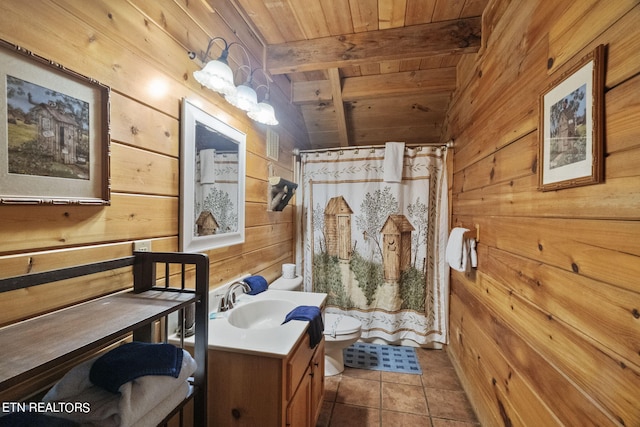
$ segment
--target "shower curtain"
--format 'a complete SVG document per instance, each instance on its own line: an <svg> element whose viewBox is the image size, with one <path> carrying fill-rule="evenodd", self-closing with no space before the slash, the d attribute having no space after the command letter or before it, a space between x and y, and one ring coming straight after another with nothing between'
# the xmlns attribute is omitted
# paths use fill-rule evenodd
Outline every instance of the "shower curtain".
<svg viewBox="0 0 640 427"><path fill-rule="evenodd" d="M384 182L384 147L374 148L346 148L339 151L305 152L300 155L300 172L302 180L302 223L303 269L305 290L328 293L327 312L340 313L357 318L362 324L362 338L371 341L382 340L390 344L413 345L446 344L448 337L448 267L443 259L448 234L447 195L445 149L430 147L405 148L402 163L402 182Z"/></svg>

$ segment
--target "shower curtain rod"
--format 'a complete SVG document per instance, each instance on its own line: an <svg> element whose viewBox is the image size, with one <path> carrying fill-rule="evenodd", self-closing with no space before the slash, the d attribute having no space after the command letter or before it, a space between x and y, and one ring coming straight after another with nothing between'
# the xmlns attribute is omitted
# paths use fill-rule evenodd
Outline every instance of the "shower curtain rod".
<svg viewBox="0 0 640 427"><path fill-rule="evenodd" d="M342 147L328 148L318 149L304 150L294 149L292 154L297 155L304 153L319 153L333 151L340 151L346 149L378 149L385 148L385 145L371 145L367 146L352 146ZM432 143L410 144L406 144L404 148L414 148L424 146L431 146L440 147L444 149L450 148L454 148L454 143L453 138L444 144L440 143Z"/></svg>

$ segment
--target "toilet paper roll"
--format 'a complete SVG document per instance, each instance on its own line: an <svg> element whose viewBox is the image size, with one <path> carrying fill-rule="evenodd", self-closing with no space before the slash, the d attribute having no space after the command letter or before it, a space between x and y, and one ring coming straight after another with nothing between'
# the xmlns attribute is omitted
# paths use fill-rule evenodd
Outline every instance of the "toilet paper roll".
<svg viewBox="0 0 640 427"><path fill-rule="evenodd" d="M291 279L295 278L296 274L296 265L294 264L283 264L282 267L282 277L286 279Z"/></svg>

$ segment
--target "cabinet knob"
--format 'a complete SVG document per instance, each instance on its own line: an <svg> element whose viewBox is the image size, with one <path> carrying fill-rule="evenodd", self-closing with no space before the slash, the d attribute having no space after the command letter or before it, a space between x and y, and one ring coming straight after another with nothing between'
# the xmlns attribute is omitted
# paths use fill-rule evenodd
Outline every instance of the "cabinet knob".
<svg viewBox="0 0 640 427"><path fill-rule="evenodd" d="M233 418L238 419L241 417L241 414L239 409L235 408L234 407L231 411Z"/></svg>

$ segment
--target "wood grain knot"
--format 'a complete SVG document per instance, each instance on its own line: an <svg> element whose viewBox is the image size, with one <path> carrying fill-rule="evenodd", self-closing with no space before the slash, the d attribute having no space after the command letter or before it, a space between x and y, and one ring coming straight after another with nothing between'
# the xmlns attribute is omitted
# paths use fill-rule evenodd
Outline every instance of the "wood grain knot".
<svg viewBox="0 0 640 427"><path fill-rule="evenodd" d="M547 64L547 68L550 69L553 67L554 62L554 58L548 58Z"/></svg>

